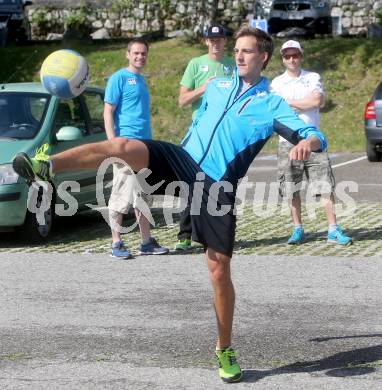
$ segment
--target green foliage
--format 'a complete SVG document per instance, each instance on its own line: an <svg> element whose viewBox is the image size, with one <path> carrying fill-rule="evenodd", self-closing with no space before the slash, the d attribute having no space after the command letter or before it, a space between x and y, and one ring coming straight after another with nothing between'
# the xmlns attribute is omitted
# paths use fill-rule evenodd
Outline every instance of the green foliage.
<svg viewBox="0 0 382 390"><path fill-rule="evenodd" d="M382 8L380 8L376 10L375 15L377 19L378 24L382 26Z"/></svg>
<svg viewBox="0 0 382 390"><path fill-rule="evenodd" d="M42 7L42 8L37 9L33 14L31 19L32 23L36 25L40 28L43 28L47 26L48 24L48 20L47 13L50 11L46 8Z"/></svg>
<svg viewBox="0 0 382 390"><path fill-rule="evenodd" d="M79 29L83 27L87 26L87 18L85 13L81 10L76 12L72 13L64 18L64 22L67 27L75 28Z"/></svg>
<svg viewBox="0 0 382 390"><path fill-rule="evenodd" d="M113 0L112 3L111 9L115 12L123 12L123 11L131 9L133 5L133 0Z"/></svg>
<svg viewBox="0 0 382 390"><path fill-rule="evenodd" d="M86 0L80 0L80 4L79 8L64 18L64 22L66 26L66 27L81 30L87 30L88 28L88 22L87 17L88 9L88 5Z"/></svg>
<svg viewBox="0 0 382 390"><path fill-rule="evenodd" d="M168 9L170 5L170 0L158 0L158 2L160 6L161 9Z"/></svg>
<svg viewBox="0 0 382 390"><path fill-rule="evenodd" d="M134 0L113 0L112 3L111 9L115 12L121 12L130 10L135 7L134 6ZM141 3L148 4L158 4L161 9L168 9L170 5L170 0L158 0L154 1L150 0L141 0Z"/></svg>

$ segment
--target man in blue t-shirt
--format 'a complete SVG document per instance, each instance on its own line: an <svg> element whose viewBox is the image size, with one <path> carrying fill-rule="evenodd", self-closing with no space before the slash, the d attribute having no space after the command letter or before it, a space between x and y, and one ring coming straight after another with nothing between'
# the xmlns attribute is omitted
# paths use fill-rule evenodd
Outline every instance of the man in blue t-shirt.
<svg viewBox="0 0 382 390"><path fill-rule="evenodd" d="M104 102L104 115L105 129L109 140L118 137L126 137L132 139L152 139L150 123L150 103L149 94L145 80L141 73L146 63L148 52L148 46L146 42L140 39L135 39L129 42L126 55L129 67L120 69L109 78L106 88ZM121 229L123 214L128 212L129 208L133 205L140 231L141 241L139 248L139 254L163 254L168 253L168 249L160 246L155 239L150 236L150 223L140 209L139 202L143 201L149 206L152 202L152 197L143 193L136 178L132 173L129 167L122 162L113 164L113 188L109 202L109 215L112 238L111 256L119 258L130 258L130 253L121 238Z"/></svg>

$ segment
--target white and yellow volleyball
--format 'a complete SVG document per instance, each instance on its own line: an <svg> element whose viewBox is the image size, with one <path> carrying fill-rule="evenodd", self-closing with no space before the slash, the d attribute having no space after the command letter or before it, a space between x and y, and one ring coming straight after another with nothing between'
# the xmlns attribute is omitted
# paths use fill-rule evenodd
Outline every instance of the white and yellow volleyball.
<svg viewBox="0 0 382 390"><path fill-rule="evenodd" d="M66 49L62 49L51 53L44 61L41 67L40 74L41 82L46 89L53 95L63 98L73 98L81 94L85 89L89 79L89 68L85 59L78 53L72 50Z"/></svg>

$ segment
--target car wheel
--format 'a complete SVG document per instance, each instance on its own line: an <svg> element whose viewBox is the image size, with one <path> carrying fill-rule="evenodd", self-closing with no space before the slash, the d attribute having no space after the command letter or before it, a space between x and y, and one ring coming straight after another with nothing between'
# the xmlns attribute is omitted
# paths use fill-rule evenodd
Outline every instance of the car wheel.
<svg viewBox="0 0 382 390"><path fill-rule="evenodd" d="M370 162L379 162L381 159L381 154L377 151L375 149L368 141L366 150L367 154L367 157Z"/></svg>
<svg viewBox="0 0 382 390"><path fill-rule="evenodd" d="M20 237L24 240L28 242L36 243L44 241L47 239L52 229L54 218L54 196L52 199L50 206L44 213L44 219L45 223L42 225L39 224L36 214L27 210L26 217L24 223L18 230ZM42 198L42 191L39 191L36 207L40 207Z"/></svg>

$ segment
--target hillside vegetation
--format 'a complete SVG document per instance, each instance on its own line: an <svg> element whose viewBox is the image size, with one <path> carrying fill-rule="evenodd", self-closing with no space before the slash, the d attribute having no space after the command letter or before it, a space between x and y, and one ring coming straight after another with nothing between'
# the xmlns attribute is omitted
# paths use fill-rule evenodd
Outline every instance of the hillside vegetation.
<svg viewBox="0 0 382 390"><path fill-rule="evenodd" d="M364 150L363 110L375 87L382 78L382 47L381 40L370 40L362 38L326 38L302 41L306 56L304 68L319 72L322 76L326 93L326 104L322 111L321 127L328 138L330 151L359 151ZM148 64L144 72L150 88L152 103L152 123L155 138L177 142L182 138L190 122L191 110L178 108L177 101L180 80L186 65L191 57L205 53L205 48L202 43L179 38L170 40L156 41L151 44ZM43 60L50 52L62 48L68 48L68 44L60 43L44 43L23 47L10 47L0 49L1 64L0 73L0 82L38 81L39 77L39 69ZM101 42L103 43L73 44L69 47L82 53L90 64L91 84L104 86L109 75L119 68L125 66L125 54L126 42ZM275 54L264 74L272 79L283 71L279 56L280 41L276 40ZM272 139L266 150L275 151L276 141Z"/></svg>

